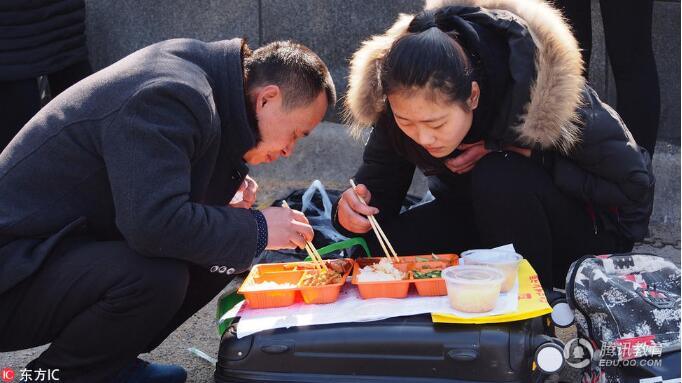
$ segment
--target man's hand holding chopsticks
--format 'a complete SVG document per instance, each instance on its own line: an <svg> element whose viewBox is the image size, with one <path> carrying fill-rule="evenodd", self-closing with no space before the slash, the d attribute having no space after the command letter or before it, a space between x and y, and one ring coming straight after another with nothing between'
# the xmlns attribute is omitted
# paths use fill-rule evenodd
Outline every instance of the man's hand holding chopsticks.
<svg viewBox="0 0 682 383"><path fill-rule="evenodd" d="M298 211L282 207L270 207L263 210L262 211L267 223L268 231L268 241L266 249L271 250L299 248L305 248L307 241L312 241L314 234L313 230L304 214Z"/></svg>
<svg viewBox="0 0 682 383"><path fill-rule="evenodd" d="M379 213L378 209L374 207L368 206L371 199L371 193L364 184L358 184L355 192L350 188L343 193L338 205L337 211L339 223L346 229L355 233L366 233L372 229L370 221L365 217ZM358 195L363 198L367 205L362 202L358 197Z"/></svg>

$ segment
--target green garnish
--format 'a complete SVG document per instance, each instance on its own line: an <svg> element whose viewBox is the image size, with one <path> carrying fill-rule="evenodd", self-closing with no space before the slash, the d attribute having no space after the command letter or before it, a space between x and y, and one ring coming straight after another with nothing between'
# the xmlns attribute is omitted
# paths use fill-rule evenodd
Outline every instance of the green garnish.
<svg viewBox="0 0 682 383"><path fill-rule="evenodd" d="M417 271L413 271L413 279L417 279L441 278L441 270L418 271Z"/></svg>

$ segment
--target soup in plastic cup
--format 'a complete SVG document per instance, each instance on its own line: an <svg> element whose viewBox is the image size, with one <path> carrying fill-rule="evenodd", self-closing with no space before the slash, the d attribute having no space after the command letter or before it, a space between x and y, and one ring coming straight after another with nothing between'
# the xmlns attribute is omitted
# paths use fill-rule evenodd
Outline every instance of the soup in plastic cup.
<svg viewBox="0 0 682 383"><path fill-rule="evenodd" d="M511 251L491 250L483 249L481 250L471 250L463 252L461 256L460 264L471 265L485 265L494 267L500 270L504 274L505 279L502 285L501 292L507 292L512 289L517 279L519 263L524 258L520 255Z"/></svg>
<svg viewBox="0 0 682 383"><path fill-rule="evenodd" d="M476 265L460 265L445 268L441 274L446 283L446 287L449 301L452 308L463 312L474 313L481 313L490 311L494 309L497 303L504 277L503 273L493 267Z"/></svg>

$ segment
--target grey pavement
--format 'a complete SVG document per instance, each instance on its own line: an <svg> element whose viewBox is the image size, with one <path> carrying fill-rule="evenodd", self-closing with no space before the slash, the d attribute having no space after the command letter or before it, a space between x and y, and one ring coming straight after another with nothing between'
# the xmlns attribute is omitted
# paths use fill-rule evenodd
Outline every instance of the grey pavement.
<svg viewBox="0 0 682 383"><path fill-rule="evenodd" d="M352 140L342 125L325 122L313 132L310 137L302 141L292 157L288 159L282 159L270 166L255 166L251 174L258 180L260 187L258 206L269 206L275 199L284 197L294 190L307 187L314 179L320 179L328 188L345 189L349 179L354 173L361 160L362 142ZM651 224L651 236L636 246L635 250L660 255L680 265L680 147L662 141L658 146L654 161L657 183L654 215ZM213 382L213 365L187 352L188 347L195 347L216 358L220 340L215 327L215 318L216 299L194 315L153 352L142 357L153 362L180 364L189 371L189 382ZM45 346L27 350L0 354L0 369L7 366L18 370L44 350ZM420 194L425 191L424 178L420 175L416 175L410 192ZM570 340L570 330L563 335Z"/></svg>

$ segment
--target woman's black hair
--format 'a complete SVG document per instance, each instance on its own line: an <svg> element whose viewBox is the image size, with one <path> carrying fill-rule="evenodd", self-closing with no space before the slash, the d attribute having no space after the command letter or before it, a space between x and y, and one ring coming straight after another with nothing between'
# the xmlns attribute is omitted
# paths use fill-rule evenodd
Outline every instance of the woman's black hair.
<svg viewBox="0 0 682 383"><path fill-rule="evenodd" d="M457 103L467 111L470 107L467 102L471 94L472 82L476 77L477 61L471 50L466 50L455 29L470 28L462 19L453 14L455 8L448 7L437 10L423 11L415 16L408 27L407 33L396 40L383 60L380 77L381 84L384 94L423 88L433 92L433 96L445 96L448 101ZM387 135L397 151L414 160L416 165L426 173L433 174L443 173L447 171L441 159L434 158L424 149L409 138L396 124L390 106L387 102L386 113L377 123L377 127L386 128Z"/></svg>
<svg viewBox="0 0 682 383"><path fill-rule="evenodd" d="M388 95L392 92L417 88L423 88L435 91L446 97L448 101L461 103L463 107L467 108L466 100L471 96L471 84L474 78L474 68L468 55L458 38L458 33L454 30L457 27L447 9L424 11L416 15L410 23L407 33L396 40L383 60L380 77L383 92Z"/></svg>

